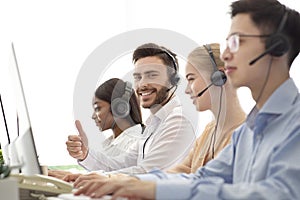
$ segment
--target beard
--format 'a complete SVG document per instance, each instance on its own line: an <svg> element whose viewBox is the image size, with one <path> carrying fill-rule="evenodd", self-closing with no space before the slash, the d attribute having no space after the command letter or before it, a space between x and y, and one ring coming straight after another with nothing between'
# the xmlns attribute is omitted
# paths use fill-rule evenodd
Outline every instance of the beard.
<svg viewBox="0 0 300 200"><path fill-rule="evenodd" d="M168 96L168 92L169 92L167 87L163 87L159 90L156 90L156 97L153 102L149 105L145 106L142 107L145 108L153 108L157 106L162 106L166 103L168 102L164 102L167 100Z"/></svg>
<svg viewBox="0 0 300 200"><path fill-rule="evenodd" d="M161 89L157 91L157 95L152 106L159 104L163 106L165 104L164 101L166 101L166 100L168 96L168 88L166 87L162 87Z"/></svg>

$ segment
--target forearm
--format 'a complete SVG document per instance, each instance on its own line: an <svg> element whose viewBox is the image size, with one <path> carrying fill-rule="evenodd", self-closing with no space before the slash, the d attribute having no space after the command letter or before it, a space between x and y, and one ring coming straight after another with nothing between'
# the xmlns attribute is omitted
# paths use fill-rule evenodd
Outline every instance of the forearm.
<svg viewBox="0 0 300 200"><path fill-rule="evenodd" d="M108 171L106 172L117 170L123 168L125 168L129 166L136 165L136 157L135 155L127 154L128 155L122 154L123 155L113 157L105 155L105 153L99 151L95 151L91 150L85 160L78 162L79 164L85 168L90 171L95 171L99 170Z"/></svg>

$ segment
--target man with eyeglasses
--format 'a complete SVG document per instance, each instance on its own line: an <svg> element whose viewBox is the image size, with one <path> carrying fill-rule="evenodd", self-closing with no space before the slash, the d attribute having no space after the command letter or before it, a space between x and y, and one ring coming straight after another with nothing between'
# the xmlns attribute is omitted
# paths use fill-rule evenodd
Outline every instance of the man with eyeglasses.
<svg viewBox="0 0 300 200"><path fill-rule="evenodd" d="M248 116L245 123L234 132L231 143L215 158L199 169L193 174L168 174L161 171L154 171L149 174L141 175L125 180L113 180L87 184L83 187L94 186L94 188L83 193L97 197L113 192L113 200L117 197L124 197L136 199L258 199L300 199L300 105L300 94L294 82L290 77L289 71L294 59L298 56L300 47L300 16L298 12L286 7L276 0L239 0L231 4L231 14L232 20L226 47L222 55L225 65L225 71L229 81L235 87L249 87L256 104ZM83 192L84 188L78 192Z"/></svg>

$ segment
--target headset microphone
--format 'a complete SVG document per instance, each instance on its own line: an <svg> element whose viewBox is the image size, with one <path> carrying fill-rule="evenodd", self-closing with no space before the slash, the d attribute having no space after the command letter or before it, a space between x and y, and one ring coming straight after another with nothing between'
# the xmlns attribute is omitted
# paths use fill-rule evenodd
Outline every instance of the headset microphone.
<svg viewBox="0 0 300 200"><path fill-rule="evenodd" d="M166 92L168 92L175 87L174 85L172 86L171 87L166 89Z"/></svg>
<svg viewBox="0 0 300 200"><path fill-rule="evenodd" d="M260 59L266 55L269 54L272 56L277 57L279 57L283 55L288 51L290 47L288 39L281 33L283 28L285 25L287 20L288 14L286 11L285 12L282 18L278 27L277 31L269 36L265 42L265 51L257 57L251 61L250 60L249 65L253 65L255 63Z"/></svg>
<svg viewBox="0 0 300 200"><path fill-rule="evenodd" d="M280 45L283 50L283 52L287 51L285 50L289 48L287 44L288 44L287 42L283 42L284 39L282 39L277 41L276 42L269 47L269 48L257 57L251 61L250 60L249 65L253 65L255 63L263 57L271 52ZM281 55L280 53L279 56Z"/></svg>
<svg viewBox="0 0 300 200"><path fill-rule="evenodd" d="M210 87L214 85L217 86L222 86L226 83L227 79L227 77L225 73L223 71L219 70L213 54L213 52L209 44L205 45L202 46L206 49L206 50L209 55L209 57L213 66L213 73L212 73L210 78L211 82L208 86L199 93L198 93L197 97L199 97L203 95Z"/></svg>
<svg viewBox="0 0 300 200"><path fill-rule="evenodd" d="M204 89L202 91L198 93L197 97L199 97L203 95L207 90L209 88L214 84L212 83L209 85Z"/></svg>

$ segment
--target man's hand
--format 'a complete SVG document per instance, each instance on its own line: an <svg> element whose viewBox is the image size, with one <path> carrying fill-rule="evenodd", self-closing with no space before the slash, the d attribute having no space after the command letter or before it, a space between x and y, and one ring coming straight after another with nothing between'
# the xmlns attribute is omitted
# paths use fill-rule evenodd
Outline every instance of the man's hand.
<svg viewBox="0 0 300 200"><path fill-rule="evenodd" d="M56 178L61 179L63 180L65 176L72 174L72 173L67 171L61 170L48 170L48 176L51 176Z"/></svg>
<svg viewBox="0 0 300 200"><path fill-rule="evenodd" d="M93 198L97 198L101 197L105 195L113 194L112 199L118 199L118 197L125 197L129 199L155 199L155 190L156 186L154 182L146 182L135 179L137 178L127 176L116 178L117 177L112 178L94 179L85 181L75 193L77 195L83 194L89 196Z"/></svg>
<svg viewBox="0 0 300 200"><path fill-rule="evenodd" d="M87 174L78 176L73 184L73 185L75 188L79 188L84 185L85 185L86 182L93 180L104 180L108 179L108 177L104 175L102 175L95 173L89 173L91 174Z"/></svg>
<svg viewBox="0 0 300 200"><path fill-rule="evenodd" d="M88 151L88 140L86 135L83 129L79 120L76 120L75 123L76 127L78 131L79 135L70 135L68 136L68 140L66 143L69 154L74 158L79 160L83 160L87 157Z"/></svg>
<svg viewBox="0 0 300 200"><path fill-rule="evenodd" d="M83 175L81 174L75 174L69 173L71 174L68 174L61 179L67 182L75 182L79 176Z"/></svg>

